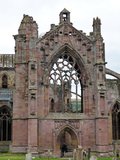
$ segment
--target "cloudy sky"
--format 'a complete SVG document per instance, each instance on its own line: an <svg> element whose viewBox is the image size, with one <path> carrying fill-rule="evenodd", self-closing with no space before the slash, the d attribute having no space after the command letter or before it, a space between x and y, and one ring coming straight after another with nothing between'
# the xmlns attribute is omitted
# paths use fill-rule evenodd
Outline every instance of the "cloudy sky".
<svg viewBox="0 0 120 160"><path fill-rule="evenodd" d="M50 30L50 24L54 23L57 25L59 22L59 14L63 9L64 8L68 9L71 13L71 21L73 24L73 26L79 30L82 30L88 34L92 31L92 26L93 18L98 16L101 20L102 24L102 33L106 47L105 47L107 67L115 71L120 73L120 38L119 40L120 34L120 0L1 0L0 9L0 53L3 54L3 53L8 54L14 53L14 42L13 35L17 34L18 32L18 28L23 17L23 14L27 14L33 17L36 22L38 23L39 29L39 34L42 34Z"/></svg>

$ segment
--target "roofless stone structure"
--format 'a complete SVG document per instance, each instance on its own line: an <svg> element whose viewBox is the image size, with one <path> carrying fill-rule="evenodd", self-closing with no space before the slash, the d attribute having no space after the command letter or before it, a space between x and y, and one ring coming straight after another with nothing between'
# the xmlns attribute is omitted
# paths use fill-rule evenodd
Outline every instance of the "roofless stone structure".
<svg viewBox="0 0 120 160"><path fill-rule="evenodd" d="M46 34L39 38L38 33L38 25L31 16L24 15L17 33L14 37L15 41L15 55L0 55L0 119L0 137L1 145L0 149L5 148L12 140L11 149L12 152L29 152L43 154L45 154L48 149L55 155L60 155L60 146L65 142L70 153L79 145L86 149L90 148L93 151L100 153L109 153L113 151L113 142L118 142L120 138L120 74L117 73L106 68L105 53L105 46L101 31L101 21L98 17L93 19L93 31L88 35L77 29L73 25L70 19L70 12L66 9L64 9L60 12L58 25L52 24L50 30ZM107 79L106 74L114 76L114 79Z"/></svg>

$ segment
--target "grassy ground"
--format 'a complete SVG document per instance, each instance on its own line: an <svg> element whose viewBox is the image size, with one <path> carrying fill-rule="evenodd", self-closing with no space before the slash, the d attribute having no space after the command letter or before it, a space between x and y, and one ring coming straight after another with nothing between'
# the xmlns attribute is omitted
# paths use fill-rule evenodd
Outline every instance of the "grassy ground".
<svg viewBox="0 0 120 160"><path fill-rule="evenodd" d="M98 160L112 160L112 157L99 157Z"/></svg>
<svg viewBox="0 0 120 160"><path fill-rule="evenodd" d="M11 154L7 153L3 154L5 153L0 153L0 160L25 160L25 155L23 154ZM50 158L46 157L48 158L32 158L32 160L60 160L61 158ZM98 160L112 160L112 158L108 157L100 157L102 158L98 158ZM62 158L64 160L70 160L67 158Z"/></svg>
<svg viewBox="0 0 120 160"><path fill-rule="evenodd" d="M0 153L0 160L25 160L25 155L21 154L12 154L4 153L6 154Z"/></svg>
<svg viewBox="0 0 120 160"><path fill-rule="evenodd" d="M25 154L16 154L4 153L0 153L0 160L25 160ZM50 158L46 157L48 158L31 158L34 160L60 160L60 158Z"/></svg>

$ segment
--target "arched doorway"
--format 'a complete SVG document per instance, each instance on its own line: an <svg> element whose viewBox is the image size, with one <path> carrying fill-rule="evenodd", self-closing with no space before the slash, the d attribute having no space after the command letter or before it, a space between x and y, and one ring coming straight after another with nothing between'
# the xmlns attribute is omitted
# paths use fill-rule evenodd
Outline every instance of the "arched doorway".
<svg viewBox="0 0 120 160"><path fill-rule="evenodd" d="M57 141L58 144L57 147L58 145L60 150L60 147L64 142L67 146L68 153L69 152L73 151L74 148L77 148L78 144L78 141L76 133L72 130L74 129L71 129L71 128L67 126L68 127L66 127L60 131L59 136L58 134Z"/></svg>

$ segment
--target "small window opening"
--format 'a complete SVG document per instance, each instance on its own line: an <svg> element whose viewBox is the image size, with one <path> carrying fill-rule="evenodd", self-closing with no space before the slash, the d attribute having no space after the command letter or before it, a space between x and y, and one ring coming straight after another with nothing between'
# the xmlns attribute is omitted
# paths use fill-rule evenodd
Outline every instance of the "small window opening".
<svg viewBox="0 0 120 160"><path fill-rule="evenodd" d="M67 14L65 12L63 15L63 21L66 21L67 19Z"/></svg>
<svg viewBox="0 0 120 160"><path fill-rule="evenodd" d="M35 70L35 64L31 64L31 69L34 70Z"/></svg>
<svg viewBox="0 0 120 160"><path fill-rule="evenodd" d="M103 71L103 66L99 66L99 71L103 72L101 71Z"/></svg>
<svg viewBox="0 0 120 160"><path fill-rule="evenodd" d="M8 88L8 79L7 75L3 75L2 80L2 88Z"/></svg>
<svg viewBox="0 0 120 160"><path fill-rule="evenodd" d="M54 99L52 97L51 102L51 111L54 111Z"/></svg>
<svg viewBox="0 0 120 160"><path fill-rule="evenodd" d="M35 93L31 93L31 99L34 99L32 100L36 99L36 94Z"/></svg>
<svg viewBox="0 0 120 160"><path fill-rule="evenodd" d="M70 101L68 97L67 102L67 107L70 108Z"/></svg>
<svg viewBox="0 0 120 160"><path fill-rule="evenodd" d="M104 93L100 93L100 98L105 98L105 94Z"/></svg>

